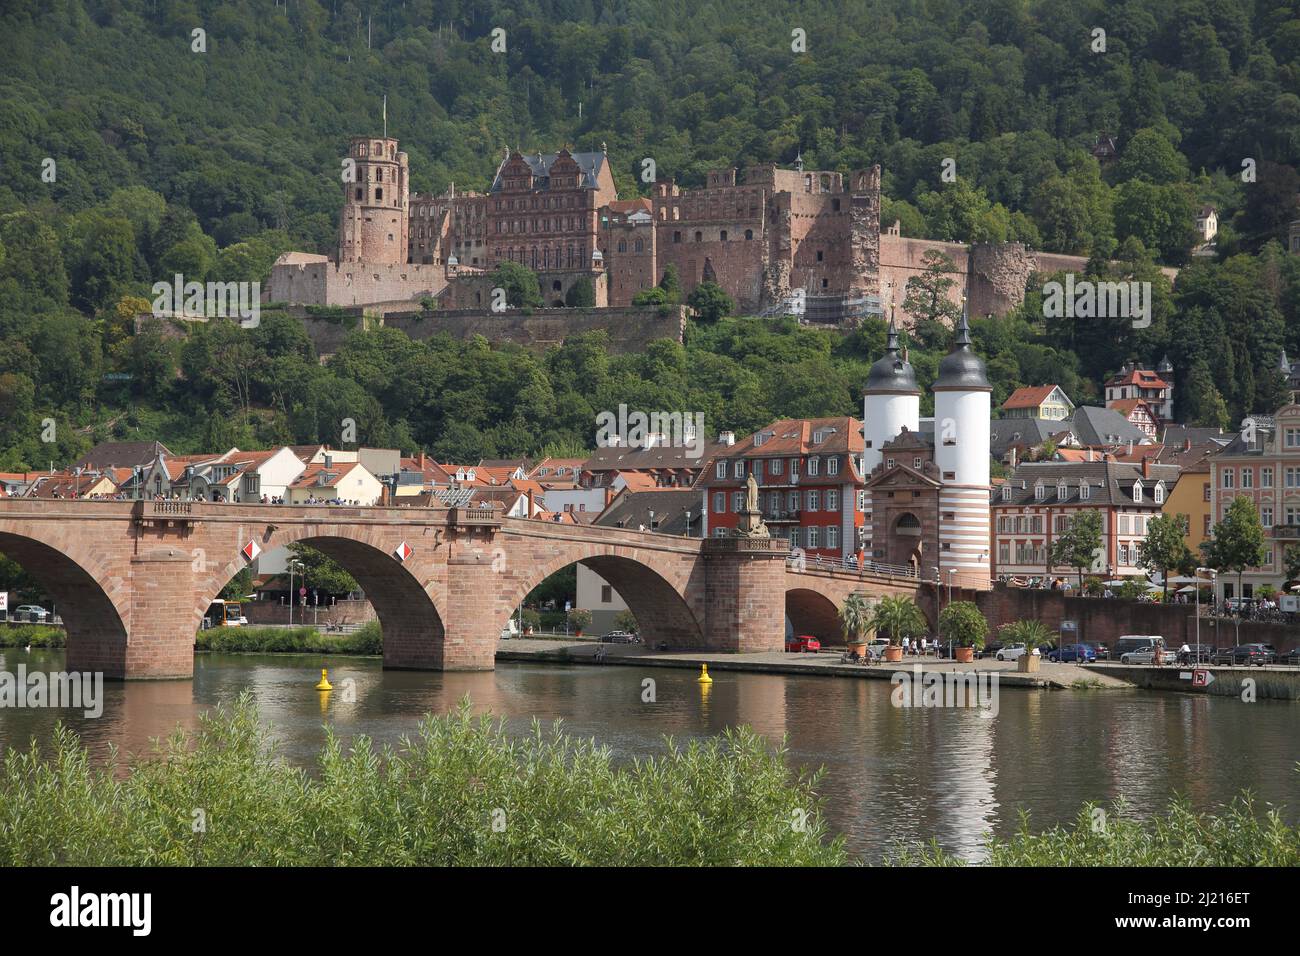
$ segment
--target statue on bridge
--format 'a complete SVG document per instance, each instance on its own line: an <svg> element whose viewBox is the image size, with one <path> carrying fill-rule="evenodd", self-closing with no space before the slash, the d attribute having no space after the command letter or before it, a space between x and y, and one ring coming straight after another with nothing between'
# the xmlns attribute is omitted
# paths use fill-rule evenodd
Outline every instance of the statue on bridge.
<svg viewBox="0 0 1300 956"><path fill-rule="evenodd" d="M738 523L735 532L738 537L766 538L770 537L769 530L763 521L759 505L759 492L757 482L752 472L747 479L744 506L740 513Z"/></svg>

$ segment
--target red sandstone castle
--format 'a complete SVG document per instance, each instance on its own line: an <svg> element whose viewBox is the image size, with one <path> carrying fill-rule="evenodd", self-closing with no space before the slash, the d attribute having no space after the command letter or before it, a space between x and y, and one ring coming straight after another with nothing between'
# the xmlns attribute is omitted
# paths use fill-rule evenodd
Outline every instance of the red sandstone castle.
<svg viewBox="0 0 1300 956"><path fill-rule="evenodd" d="M400 306L425 297L437 297L441 308L486 308L491 296L490 271L503 260L523 263L538 274L546 306L563 306L569 289L583 277L592 281L597 306L628 306L639 291L656 286L671 263L686 294L706 279L718 282L745 312L793 312L829 322L880 309L880 296L901 307L907 280L921 271L923 253L937 248L953 259L958 275L952 296L967 296L972 313L1001 312L1020 301L1028 274L1035 268L1083 268L1082 258L1033 255L1017 244L977 247L901 237L895 227L882 234L880 222L880 167L842 173L805 170L801 157L790 170L771 164L708 171L704 188L683 190L673 181L655 181L650 197L619 200L606 152L505 153L487 194L450 189L438 196L408 193L408 160L396 139L355 137L349 144L350 176L345 176L337 257L288 252L274 265L267 300L310 305Z"/></svg>

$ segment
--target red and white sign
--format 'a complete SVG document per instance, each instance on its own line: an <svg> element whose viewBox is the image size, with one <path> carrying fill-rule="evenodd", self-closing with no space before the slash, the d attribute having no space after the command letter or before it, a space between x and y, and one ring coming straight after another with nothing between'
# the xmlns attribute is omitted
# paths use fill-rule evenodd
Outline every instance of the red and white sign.
<svg viewBox="0 0 1300 956"><path fill-rule="evenodd" d="M246 560L251 562L260 554L261 549L254 540L250 540L240 549Z"/></svg>
<svg viewBox="0 0 1300 956"><path fill-rule="evenodd" d="M1192 671L1192 687L1206 687L1213 679L1212 672L1206 669L1197 668Z"/></svg>
<svg viewBox="0 0 1300 956"><path fill-rule="evenodd" d="M394 549L394 554L398 561L404 562L414 553L413 549L404 541Z"/></svg>

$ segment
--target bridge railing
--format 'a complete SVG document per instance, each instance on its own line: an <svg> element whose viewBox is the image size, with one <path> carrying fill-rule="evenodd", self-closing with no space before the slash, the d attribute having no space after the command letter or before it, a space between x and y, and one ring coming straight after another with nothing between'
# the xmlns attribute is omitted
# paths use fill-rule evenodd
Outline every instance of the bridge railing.
<svg viewBox="0 0 1300 956"><path fill-rule="evenodd" d="M813 569L834 572L846 572L863 576L867 574L881 574L896 577L919 579L918 570L910 565L899 565L867 560L860 565L855 558L845 558L839 561L826 559L819 556L810 559L805 555L792 555L786 563L798 569Z"/></svg>

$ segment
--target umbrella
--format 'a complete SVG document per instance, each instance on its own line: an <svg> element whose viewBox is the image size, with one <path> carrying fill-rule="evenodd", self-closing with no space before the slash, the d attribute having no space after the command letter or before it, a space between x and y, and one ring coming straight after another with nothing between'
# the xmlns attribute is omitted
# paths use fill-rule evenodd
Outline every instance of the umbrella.
<svg viewBox="0 0 1300 956"><path fill-rule="evenodd" d="M1174 593L1192 593L1198 590L1194 587L1189 585L1179 589Z"/></svg>
<svg viewBox="0 0 1300 956"><path fill-rule="evenodd" d="M1193 585L1206 580L1201 578L1185 576L1175 576L1168 579L1168 584L1184 584Z"/></svg>

